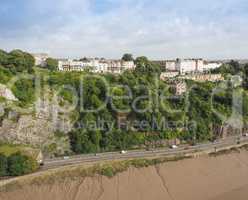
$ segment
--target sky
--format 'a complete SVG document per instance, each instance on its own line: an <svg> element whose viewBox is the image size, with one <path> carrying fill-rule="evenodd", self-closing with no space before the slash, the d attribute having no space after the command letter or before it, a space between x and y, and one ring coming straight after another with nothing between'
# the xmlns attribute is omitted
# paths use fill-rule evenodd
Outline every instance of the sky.
<svg viewBox="0 0 248 200"><path fill-rule="evenodd" d="M29 52L40 53L47 53L54 57L61 58L99 57L114 58L119 58L125 53L131 53L135 56L146 56L152 59L162 59L198 57L211 59L242 58L248 58L248 0L0 0L0 48L9 51L13 49L22 49Z"/></svg>

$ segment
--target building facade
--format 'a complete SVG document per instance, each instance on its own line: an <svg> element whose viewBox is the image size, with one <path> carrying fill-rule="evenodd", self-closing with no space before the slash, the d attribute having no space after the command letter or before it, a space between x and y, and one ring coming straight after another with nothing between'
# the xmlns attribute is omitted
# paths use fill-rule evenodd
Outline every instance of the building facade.
<svg viewBox="0 0 248 200"><path fill-rule="evenodd" d="M223 63L211 62L206 62L203 66L201 70L202 72L209 71L213 69L219 68L222 64Z"/></svg>
<svg viewBox="0 0 248 200"><path fill-rule="evenodd" d="M119 74L126 70L134 70L136 66L133 61L128 61L128 62L120 60L114 60L96 59L83 59L79 61L71 60L59 60L58 65L58 70L61 71L83 71L87 69L95 73L110 73Z"/></svg>
<svg viewBox="0 0 248 200"><path fill-rule="evenodd" d="M177 59L176 62L176 70L179 71L180 74L194 73L195 72L201 71L204 65L203 59Z"/></svg>
<svg viewBox="0 0 248 200"><path fill-rule="evenodd" d="M168 60L164 63L167 63L165 64L166 66L166 70L169 71L175 71L176 69L176 61L174 60Z"/></svg>
<svg viewBox="0 0 248 200"><path fill-rule="evenodd" d="M173 78L179 75L179 72L175 71L167 71L169 72L165 72L161 73L160 78L160 79L164 81L168 79Z"/></svg>
<svg viewBox="0 0 248 200"><path fill-rule="evenodd" d="M184 79L196 81L201 82L209 81L210 82L215 82L224 81L224 77L220 74L188 74L190 75L186 75L179 78L182 79Z"/></svg>
<svg viewBox="0 0 248 200"><path fill-rule="evenodd" d="M158 61L154 61L154 63L156 63L160 65L164 70L162 70L168 72L172 72L176 71L183 75L186 74L204 72L209 71L213 69L219 68L222 64L223 63L211 62L207 62L200 58L199 59L195 58L197 59L182 59L170 60Z"/></svg>

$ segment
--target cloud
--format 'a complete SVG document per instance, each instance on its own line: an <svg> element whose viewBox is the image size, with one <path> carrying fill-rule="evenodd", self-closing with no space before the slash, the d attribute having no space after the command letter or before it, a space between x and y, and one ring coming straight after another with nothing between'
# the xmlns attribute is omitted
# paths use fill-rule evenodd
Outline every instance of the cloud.
<svg viewBox="0 0 248 200"><path fill-rule="evenodd" d="M194 0L183 1L179 0L168 0L164 1L156 0L121 0L117 1L111 0L60 0L48 1L24 0L25 3L19 8L20 13L5 20L4 22L0 20L0 24L3 29L0 33L0 40L1 48L10 49L19 48L34 52L47 52L56 57L73 57L92 56L119 57L125 52L131 52L137 55L146 55L152 58L195 57L224 58L231 57L245 57L248 44L246 37L248 30L247 26L248 22L246 11L247 7L244 0L211 0L204 3ZM9 11L14 11L18 4L19 0L7 1L12 3L1 4L0 16ZM16 4L12 5L14 1Z"/></svg>

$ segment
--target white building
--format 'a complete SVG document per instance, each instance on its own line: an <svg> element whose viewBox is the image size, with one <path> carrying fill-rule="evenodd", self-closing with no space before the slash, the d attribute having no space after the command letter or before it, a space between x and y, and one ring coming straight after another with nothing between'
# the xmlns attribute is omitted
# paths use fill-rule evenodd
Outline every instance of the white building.
<svg viewBox="0 0 248 200"><path fill-rule="evenodd" d="M180 72L180 74L193 73L199 71L203 68L204 63L202 59L177 59L176 62L176 70Z"/></svg>
<svg viewBox="0 0 248 200"><path fill-rule="evenodd" d="M95 73L114 73L119 74L126 70L132 70L136 67L133 61L129 62L118 60L114 60L96 59L83 59L79 61L71 60L59 60L58 65L59 72L60 71L83 71L87 69L88 69Z"/></svg>
<svg viewBox="0 0 248 200"><path fill-rule="evenodd" d="M122 66L124 70L134 70L136 66L133 61L121 61Z"/></svg>
<svg viewBox="0 0 248 200"><path fill-rule="evenodd" d="M168 60L166 61L165 62L165 67L167 71L175 71L176 69L176 60Z"/></svg>
<svg viewBox="0 0 248 200"><path fill-rule="evenodd" d="M172 78L173 78L179 75L179 72L177 71L167 71L169 72L165 72L161 73L160 78L160 79L165 81L166 80Z"/></svg>
<svg viewBox="0 0 248 200"><path fill-rule="evenodd" d="M61 71L82 71L86 69L87 64L84 62L80 61L76 61L68 59L69 60L59 60L58 63L58 70Z"/></svg>
<svg viewBox="0 0 248 200"><path fill-rule="evenodd" d="M174 61L166 61L166 70L169 71L177 71L181 74L195 73L200 72L210 71L211 69L215 69L220 67L223 64L219 63L212 63L214 62L209 63L205 61L202 59L178 59Z"/></svg>
<svg viewBox="0 0 248 200"><path fill-rule="evenodd" d="M208 62L210 63L205 63L202 68L203 69L199 71L205 72L203 71L209 71L213 69L219 68L222 64L223 63Z"/></svg>
<svg viewBox="0 0 248 200"><path fill-rule="evenodd" d="M108 70L108 66L109 66L107 61L105 60L100 60L97 64L94 70L94 72L99 73L106 73Z"/></svg>
<svg viewBox="0 0 248 200"><path fill-rule="evenodd" d="M207 81L214 82L224 81L224 77L220 74L190 74L186 75L178 78L186 80L185 79L196 81L199 82L203 82Z"/></svg>
<svg viewBox="0 0 248 200"><path fill-rule="evenodd" d="M34 56L35 62L36 67L38 65L44 67L46 66L46 59L49 57L48 54L42 53L38 53L40 54L32 54L33 58Z"/></svg>

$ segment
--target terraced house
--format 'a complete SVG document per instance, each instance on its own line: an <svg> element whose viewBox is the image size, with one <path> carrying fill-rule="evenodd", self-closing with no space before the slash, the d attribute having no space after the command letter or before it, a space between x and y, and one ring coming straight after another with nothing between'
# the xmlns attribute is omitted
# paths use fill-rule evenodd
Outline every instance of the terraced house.
<svg viewBox="0 0 248 200"><path fill-rule="evenodd" d="M114 60L110 60L94 58L92 59L85 58L83 59L77 60L73 60L69 59L59 60L58 65L58 70L61 71L83 71L87 69L95 73L110 73L119 74L126 70L132 70L136 68L136 64L132 61Z"/></svg>

